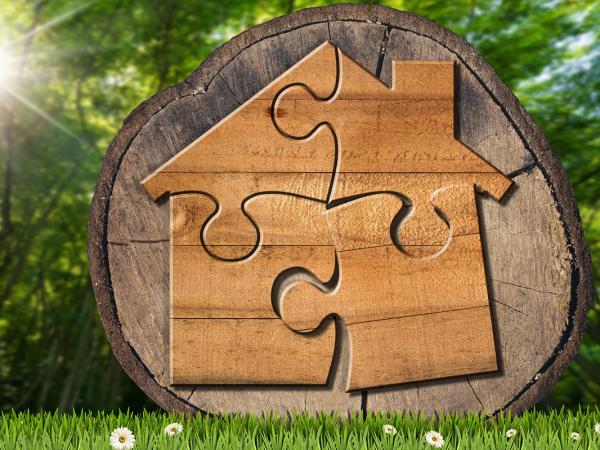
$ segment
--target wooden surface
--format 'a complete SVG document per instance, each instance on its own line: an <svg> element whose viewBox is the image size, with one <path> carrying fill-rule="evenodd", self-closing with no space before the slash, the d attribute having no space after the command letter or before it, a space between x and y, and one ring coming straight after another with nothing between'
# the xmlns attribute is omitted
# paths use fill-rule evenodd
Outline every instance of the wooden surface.
<svg viewBox="0 0 600 450"><path fill-rule="evenodd" d="M389 194L373 195L329 210L328 215L345 215L343 220L336 219L340 273L338 283L325 293L306 281L290 286L280 298L278 308L285 323L295 330L306 332L319 329L320 322L334 313L347 326L351 344L351 362L347 389L359 389L497 370L492 326L473 190L472 185L452 189L451 201L446 201L451 207L446 215L451 224L457 223L446 246L434 256L419 259L407 256L392 242L388 227L399 209L398 200ZM383 231L363 247L357 247L354 236L371 236L373 228ZM375 221L365 220L364 209L378 212ZM466 203L471 207L455 208ZM387 230L378 223L388 224ZM382 244L381 235L388 237ZM385 201L382 196L392 197Z"/></svg>
<svg viewBox="0 0 600 450"><path fill-rule="evenodd" d="M286 192L326 201L336 159L333 135L329 129L319 129L309 141L290 139L280 133L273 125L271 118L271 107L278 92L291 83L303 83L312 85L314 95L327 95L334 88L336 81L336 63L335 48L325 43L318 47L273 81L229 115L144 179L142 183L153 199L157 199L164 194L191 191L201 192L216 200L219 207L218 214L206 218L202 228L203 242L211 254L225 260L240 259L250 256L245 247L229 248L226 255L221 247L224 236L231 236L231 229L236 228L235 244L252 248L260 243L259 231L244 213L240 205L251 195L265 191Z"/></svg>
<svg viewBox="0 0 600 450"><path fill-rule="evenodd" d="M347 389L352 390L494 371L497 366L476 203L477 192L489 192L499 201L513 182L454 138L455 61L394 61L391 85L386 85L328 41L324 42L141 182L153 200L168 192L171 209L170 301L171 309L170 336L171 384L326 384L334 349L333 315L347 327L350 347ZM399 358L369 357L369 348L391 346ZM440 322L414 333L428 318ZM393 325L414 331L410 340Z"/></svg>
<svg viewBox="0 0 600 450"><path fill-rule="evenodd" d="M172 384L301 384L326 384L332 362L335 340L335 327L331 321L316 335L303 336L288 329L279 318L269 319L229 319L225 318L195 319L172 319L171 333L172 339L171 378Z"/></svg>
<svg viewBox="0 0 600 450"><path fill-rule="evenodd" d="M589 255L583 241L574 199L562 167L552 155L540 131L504 85L464 40L424 19L382 7L338 6L305 10L249 30L216 51L183 84L167 90L139 106L129 117L110 147L98 182L90 216L89 256L91 272L100 313L115 354L133 380L165 409L185 411L328 411L420 409L428 412L450 410L480 410L492 414L503 408L519 412L540 398L575 355L591 300ZM456 61L458 82L455 137L515 182L503 204L486 197L478 204L499 369L496 373L406 384L346 393L349 351L347 330L337 324L333 371L326 386L170 386L168 353L169 345L169 204L161 199L156 205L139 184L142 180L308 54L327 40L389 85L392 60Z"/></svg>

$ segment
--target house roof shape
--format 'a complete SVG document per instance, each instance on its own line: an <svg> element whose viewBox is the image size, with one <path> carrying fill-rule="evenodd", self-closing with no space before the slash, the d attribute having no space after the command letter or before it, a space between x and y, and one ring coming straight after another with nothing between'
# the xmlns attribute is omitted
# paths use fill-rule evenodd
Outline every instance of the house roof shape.
<svg viewBox="0 0 600 450"><path fill-rule="evenodd" d="M286 186L284 180L263 183L257 182L257 174L294 173L320 174L336 171L340 173L381 172L423 174L443 174L488 175L473 180L480 190L489 192L498 200L512 183L493 166L454 137L455 114L454 107L455 61L393 61L392 86L387 86L329 42L325 42L281 75L148 176L142 183L154 200L167 192L198 190L218 197L218 192L211 192L212 183L199 183L197 178L217 174L253 174L251 183L257 189L292 192L324 200L321 189L313 190ZM316 176L319 182L326 182L322 176Z"/></svg>

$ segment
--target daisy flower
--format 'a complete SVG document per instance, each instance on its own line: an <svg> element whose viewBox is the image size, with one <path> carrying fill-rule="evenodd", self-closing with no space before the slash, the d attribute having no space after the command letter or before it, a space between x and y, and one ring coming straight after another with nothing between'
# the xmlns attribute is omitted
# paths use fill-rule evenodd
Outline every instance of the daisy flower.
<svg viewBox="0 0 600 450"><path fill-rule="evenodd" d="M598 434L600 434L600 423L596 423L594 427L594 431Z"/></svg>
<svg viewBox="0 0 600 450"><path fill-rule="evenodd" d="M181 433L183 430L183 425L180 423L172 423L168 425L164 428L164 433L170 436L174 436L177 434Z"/></svg>
<svg viewBox="0 0 600 450"><path fill-rule="evenodd" d="M387 434L395 435L397 433L397 429L393 426L390 424L385 424L387 425L383 425L383 431Z"/></svg>
<svg viewBox="0 0 600 450"><path fill-rule="evenodd" d="M437 448L441 448L444 444L444 440L442 435L439 433L435 431L430 431L425 434L425 439L428 444L432 446Z"/></svg>
<svg viewBox="0 0 600 450"><path fill-rule="evenodd" d="M121 427L114 429L110 436L109 442L111 447L116 450L128 450L132 449L135 445L135 437L131 430L125 427Z"/></svg>
<svg viewBox="0 0 600 450"><path fill-rule="evenodd" d="M572 432L570 435L571 439L577 441L575 440L579 440L581 436L580 435L580 434L576 432Z"/></svg>
<svg viewBox="0 0 600 450"><path fill-rule="evenodd" d="M510 429L506 431L506 436L507 438L511 438L515 436L517 434L517 430L515 429Z"/></svg>

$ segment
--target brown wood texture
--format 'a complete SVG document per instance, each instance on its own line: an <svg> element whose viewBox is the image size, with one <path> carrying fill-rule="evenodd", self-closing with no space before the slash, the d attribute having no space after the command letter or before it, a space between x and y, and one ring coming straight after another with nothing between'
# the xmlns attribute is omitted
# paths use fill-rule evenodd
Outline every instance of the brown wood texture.
<svg viewBox="0 0 600 450"><path fill-rule="evenodd" d="M236 227L236 244L248 247L258 243L260 238L255 228L244 214L240 206L244 200L254 194L265 191L288 192L326 201L335 160L335 146L332 134L328 129L321 129L308 141L290 139L278 132L271 121L271 107L277 92L291 83L307 83L314 87L314 95L328 95L336 83L335 60L335 48L326 44L322 44L225 118L142 181L145 188L154 199L164 194L191 191L201 192L216 199L220 212L207 224L203 232L204 242L213 255L226 259L242 259L249 255L244 252L245 247L229 248L227 254L222 253L223 236L231 236L230 230Z"/></svg>
<svg viewBox="0 0 600 450"><path fill-rule="evenodd" d="M493 371L497 370L497 364L489 305L459 310L446 310L442 312L383 320L375 327L369 322L350 323L347 330L351 336L352 356L349 381L349 389L382 386L413 381L447 377L450 367L454 376Z"/></svg>
<svg viewBox="0 0 600 450"><path fill-rule="evenodd" d="M463 39L425 19L386 8L347 5L305 10L248 30L217 50L184 83L160 93L134 110L109 148L96 190L90 215L89 255L91 273L100 313L115 354L134 381L165 409L189 412L282 411L422 410L428 412L451 410L479 410L492 414L507 408L517 413L532 405L546 392L576 353L591 300L589 255L582 238L576 205L565 174L540 132L520 104L489 67ZM171 386L169 376L169 246L170 218L168 201L160 200L155 204L139 183L242 104L327 40L389 86L393 60L455 61L458 96L455 100L455 137L515 183L502 204L486 198L478 204L499 370L491 374L462 376L347 393L345 383L349 369L349 339L346 328L335 325L334 367L326 386ZM255 245L255 231L248 228L245 237L249 246ZM331 79L323 81L322 97L331 92ZM194 205L206 214L215 204ZM207 154L206 165L220 159ZM391 353L400 359L404 358L400 348ZM315 86L319 82L308 78L306 83ZM370 190L375 182L364 180ZM469 365L468 355L459 363ZM216 243L225 252L228 245ZM424 377L416 371L413 380Z"/></svg>
<svg viewBox="0 0 600 450"><path fill-rule="evenodd" d="M228 318L186 319L172 319L171 334L172 355L171 360L171 379L174 384L298 384L300 379L303 384L326 384L332 362L335 340L335 328L331 320L320 333L308 336L303 336L289 330L279 318L268 319Z"/></svg>
<svg viewBox="0 0 600 450"><path fill-rule="evenodd" d="M317 329L324 318L334 313L347 325L352 349L348 389L359 389L497 370L496 357L473 187L468 185L450 188L438 195L444 199L437 204L448 205L443 211L452 227L447 244L433 256L422 258L408 256L398 249L391 239L389 228L403 203L389 194L373 195L330 209L327 216L343 216L334 219L340 272L338 283L326 294L305 281L288 287L278 306L285 323L297 331L311 331ZM377 239L356 245L355 236L371 236ZM373 349L391 348L395 357ZM401 328L413 330L411 340ZM375 217L364 214L364 210L377 212ZM464 319L457 319L463 313Z"/></svg>
<svg viewBox="0 0 600 450"><path fill-rule="evenodd" d="M334 339L331 332L318 337L304 334L317 331L322 321L334 314L347 327L350 344L348 390L492 371L497 369L490 311L488 297L475 198L476 191L489 192L499 201L513 182L454 138L455 61L393 61L393 79L388 87L332 44L326 41L141 182L154 200L169 192L171 207L170 301L172 318L170 330L171 384L325 384L332 360ZM392 357L372 361L378 371L364 371L368 356L354 353L383 344L404 355L413 354L410 364L419 368L420 378ZM444 334L429 326L408 341L389 324L412 328L432 315L443 320ZM444 319L461 311L468 316L473 308L488 314L469 323L470 339L434 339L428 334L461 336L465 321ZM322 272L332 266L330 247L335 248L338 271L327 290ZM391 204L372 192L395 192ZM255 228L255 247L251 246L252 226L244 225L243 214ZM394 221L404 214L398 233ZM290 355L303 355L285 361L286 346ZM325 289L329 294L319 300L318 291ZM252 342L260 343L263 351L257 352ZM307 365L312 350L316 362ZM385 384L378 372L388 374ZM282 327L278 315L291 330ZM250 203L258 213L247 211ZM336 137L324 142L320 136ZM280 287L272 294L277 279ZM468 355L466 361L454 355Z"/></svg>

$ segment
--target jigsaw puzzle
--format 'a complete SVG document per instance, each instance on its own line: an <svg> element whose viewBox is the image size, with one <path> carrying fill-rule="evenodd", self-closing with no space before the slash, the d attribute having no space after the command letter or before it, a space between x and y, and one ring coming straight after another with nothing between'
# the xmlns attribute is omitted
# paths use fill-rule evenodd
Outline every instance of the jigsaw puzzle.
<svg viewBox="0 0 600 450"><path fill-rule="evenodd" d="M292 139L278 132L272 121L272 103L278 92L287 86L296 83L310 84L312 95L326 97L333 91L337 81L336 62L336 50L331 46L322 46L307 56L187 147L141 182L154 200L167 193L190 192L200 193L216 202L217 208L212 215L203 218L200 236L205 249L212 255L223 260L239 260L249 257L261 241L257 225L245 211L244 204L247 199L261 192L285 192L322 200L327 199L336 162L334 135L328 127L319 127L306 139ZM223 246L242 245L236 249L229 248L229 253L222 254ZM226 240L234 234L239 240Z"/></svg>
<svg viewBox="0 0 600 450"><path fill-rule="evenodd" d="M402 202L388 194L372 195L328 210L332 231L336 237L335 245L339 267L339 281L329 292L305 282L293 282L279 295L276 308L285 323L296 331L307 332L318 328L323 318L335 315L348 327L352 351L347 389L359 389L438 377L442 374L472 373L496 370L496 361L477 220L471 220L476 209L471 186L457 186L438 192L433 200L436 205L458 205L457 211L449 208L447 218L452 225L449 243L437 257L415 259L401 252L391 239L390 228ZM354 235L371 236L371 241L356 242ZM370 217L364 214L364 210L377 212Z"/></svg>
<svg viewBox="0 0 600 450"><path fill-rule="evenodd" d="M488 193L499 201L511 185L511 181L454 137L454 62L394 61L392 85L388 87L327 41L141 182L154 200L169 192L171 212L171 380L173 384L326 384L336 346L334 320L340 320L348 329L351 352L347 386L349 390L497 370L497 364L477 210L477 193Z"/></svg>
<svg viewBox="0 0 600 450"><path fill-rule="evenodd" d="M171 253L171 362L172 382L176 384L226 384L230 383L269 384L326 384L334 352L335 334L333 323L316 333L306 336L293 332L280 320L271 307L271 290L276 277L290 267L304 266L319 278L329 278L334 269L335 254L332 248L319 244L328 237L322 203L284 194L262 194L248 202L246 209L259 223L262 237L260 249L249 258L236 262L228 262L211 257L199 243L198 233L203 220L216 206L203 195L195 194L171 195L171 224L172 228ZM228 255L237 251L240 244L220 247L221 254ZM232 235L222 237L229 242L242 242L232 227Z"/></svg>

